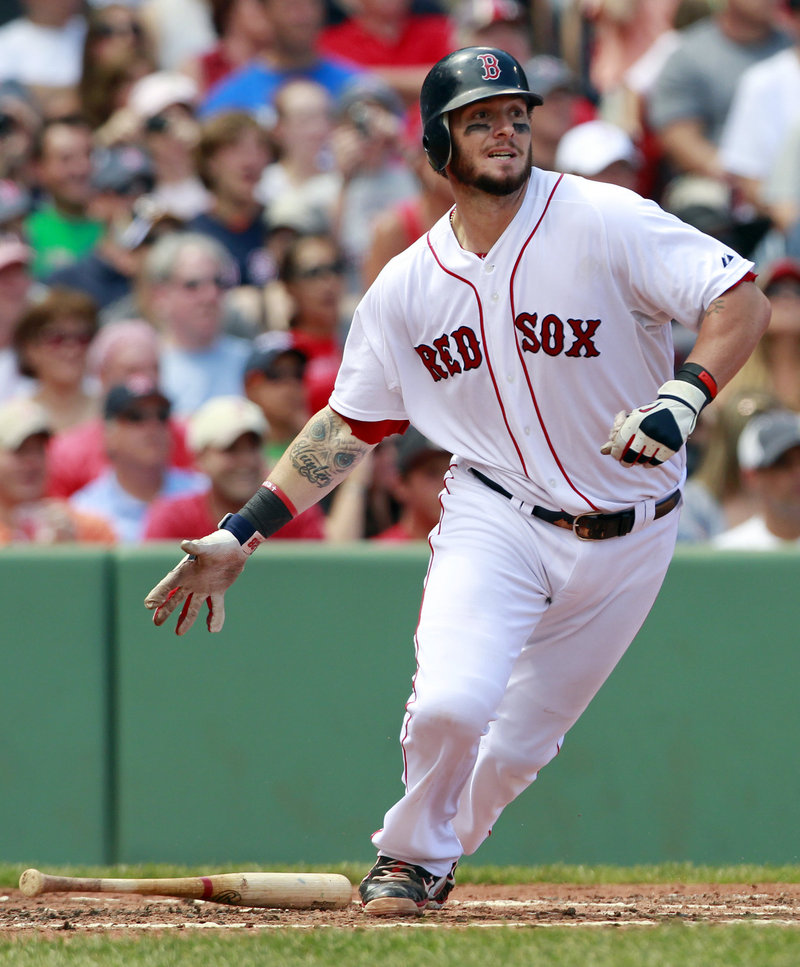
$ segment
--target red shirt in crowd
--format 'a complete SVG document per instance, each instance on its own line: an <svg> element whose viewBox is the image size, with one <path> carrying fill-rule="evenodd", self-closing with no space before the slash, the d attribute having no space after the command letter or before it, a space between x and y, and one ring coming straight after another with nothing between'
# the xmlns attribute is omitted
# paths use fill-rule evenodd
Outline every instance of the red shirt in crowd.
<svg viewBox="0 0 800 967"><path fill-rule="evenodd" d="M374 68L391 67L430 66L455 49L456 45L452 20L443 14L410 14L400 35L391 41L367 32L357 18L351 18L322 30L317 48L326 55L342 58L361 65Z"/></svg>
<svg viewBox="0 0 800 967"><path fill-rule="evenodd" d="M98 476L109 466L105 451L103 419L96 419L81 424L71 429L56 434L50 441L48 448L48 477L47 490L48 496L66 498ZM171 449L169 465L188 469L193 468L193 458L185 443L185 429L182 424L170 420Z"/></svg>
<svg viewBox="0 0 800 967"><path fill-rule="evenodd" d="M218 522L212 515L207 492L185 496L156 500L149 509L144 533L144 540L168 540L199 539L217 530ZM281 528L270 540L320 540L324 538L324 516L318 505L314 505Z"/></svg>

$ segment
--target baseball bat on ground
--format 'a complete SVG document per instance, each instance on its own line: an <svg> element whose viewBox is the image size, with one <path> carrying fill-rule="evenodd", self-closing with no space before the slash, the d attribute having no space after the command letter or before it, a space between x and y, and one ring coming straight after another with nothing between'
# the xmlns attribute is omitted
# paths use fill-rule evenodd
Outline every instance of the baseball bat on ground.
<svg viewBox="0 0 800 967"><path fill-rule="evenodd" d="M34 869L27 869L20 877L19 888L26 897L35 897L47 892L120 893L201 899L223 904L254 907L306 909L334 909L346 907L352 901L352 887L349 880L341 874L312 873L237 872L188 877L164 878L90 878L49 875Z"/></svg>

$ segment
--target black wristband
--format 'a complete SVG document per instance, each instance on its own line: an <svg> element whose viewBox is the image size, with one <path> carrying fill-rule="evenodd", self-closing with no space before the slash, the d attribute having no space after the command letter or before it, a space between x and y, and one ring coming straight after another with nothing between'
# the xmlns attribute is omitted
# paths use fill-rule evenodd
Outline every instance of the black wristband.
<svg viewBox="0 0 800 967"><path fill-rule="evenodd" d="M261 486L251 499L246 503L234 517L242 518L252 525L253 529L265 538L268 538L293 518L293 514L279 495L267 487Z"/></svg>
<svg viewBox="0 0 800 967"><path fill-rule="evenodd" d="M689 383L699 389L706 396L706 405L714 399L717 393L717 385L715 380L711 373L700 365L692 362L685 362L676 374L675 378Z"/></svg>

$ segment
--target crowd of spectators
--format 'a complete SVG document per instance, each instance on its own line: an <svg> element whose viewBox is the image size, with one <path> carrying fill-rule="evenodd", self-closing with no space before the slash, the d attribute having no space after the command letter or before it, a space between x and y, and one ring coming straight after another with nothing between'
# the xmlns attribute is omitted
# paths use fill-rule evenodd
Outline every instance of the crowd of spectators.
<svg viewBox="0 0 800 967"><path fill-rule="evenodd" d="M751 258L773 309L771 327L751 360L703 417L691 441L680 540L722 547L774 547L800 541L800 0L58 0L14 0L0 14L0 544L73 540L111 543L200 537L247 499L310 414L326 404L354 306L385 264L447 212L453 201L447 180L432 171L421 148L417 96L432 63L462 45L504 47L523 63L531 87L545 98L533 115L534 164L635 190ZM436 496L450 457L413 430L385 440L332 498L286 527L281 539L422 541L439 514ZM692 335L675 324L676 364L689 353Z"/></svg>

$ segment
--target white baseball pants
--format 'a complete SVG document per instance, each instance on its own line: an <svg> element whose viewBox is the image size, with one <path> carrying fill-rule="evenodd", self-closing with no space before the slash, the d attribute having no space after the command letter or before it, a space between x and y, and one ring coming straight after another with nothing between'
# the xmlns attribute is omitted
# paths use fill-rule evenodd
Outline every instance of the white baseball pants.
<svg viewBox="0 0 800 967"><path fill-rule="evenodd" d="M386 814L382 828L371 838L380 853L422 866L440 877L464 854L472 854L488 835L506 805L535 780L539 771L559 752L565 734L576 721L635 637L658 593L673 552L679 516L678 509L624 537L585 543L566 530L525 514L459 466L445 479L440 523L431 536L432 551L416 636L417 669L401 732L406 794Z"/></svg>

